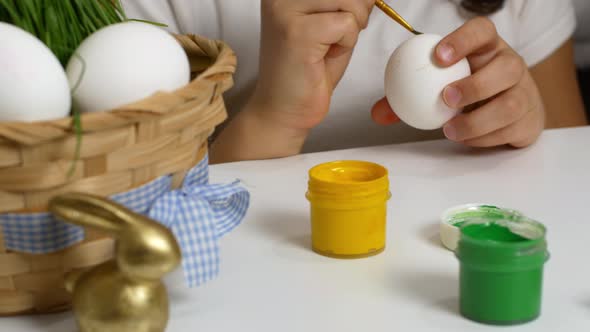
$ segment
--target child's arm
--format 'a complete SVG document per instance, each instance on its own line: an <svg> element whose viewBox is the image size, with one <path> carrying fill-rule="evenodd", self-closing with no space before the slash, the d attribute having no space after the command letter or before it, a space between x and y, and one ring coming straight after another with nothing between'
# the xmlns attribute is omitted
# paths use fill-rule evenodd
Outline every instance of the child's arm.
<svg viewBox="0 0 590 332"><path fill-rule="evenodd" d="M328 112L331 97L349 62L360 31L367 26L368 18L375 0L261 0L262 20L260 70L256 89L247 105L222 131L211 146L211 163L241 160L273 158L294 155L300 152L309 131L321 122Z"/></svg>
<svg viewBox="0 0 590 332"><path fill-rule="evenodd" d="M530 71L540 91L546 110L546 128L556 128L588 125L581 96L576 74L576 69L574 61L573 44L570 39L547 59L533 67Z"/></svg>

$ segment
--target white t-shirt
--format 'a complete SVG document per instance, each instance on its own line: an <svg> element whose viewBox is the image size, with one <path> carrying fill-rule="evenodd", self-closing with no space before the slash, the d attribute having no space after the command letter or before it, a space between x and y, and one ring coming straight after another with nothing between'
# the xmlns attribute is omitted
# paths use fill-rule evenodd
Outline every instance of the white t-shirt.
<svg viewBox="0 0 590 332"><path fill-rule="evenodd" d="M575 34L576 64L580 67L586 68L590 67L590 0L573 0L578 24Z"/></svg>
<svg viewBox="0 0 590 332"><path fill-rule="evenodd" d="M330 112L324 121L310 133L304 148L306 152L423 140L442 137L441 131L420 131L401 124L384 127L373 123L370 114L371 106L384 95L383 73L390 55L400 43L410 37L409 33L378 10L373 10L368 28L362 32L349 67L334 93ZM196 33L212 39L221 39L228 43L237 53L239 63L235 78L236 85L225 96L230 114L238 111L247 99L257 77L260 33L260 0L122 0L129 17L151 20L168 24L171 31L183 33ZM547 57L572 35L575 28L575 16L570 0L507 0L505 8L489 17L494 21L501 36L523 56L529 66L533 66ZM395 0L395 9L420 31L445 35L462 25L470 16L453 0Z"/></svg>

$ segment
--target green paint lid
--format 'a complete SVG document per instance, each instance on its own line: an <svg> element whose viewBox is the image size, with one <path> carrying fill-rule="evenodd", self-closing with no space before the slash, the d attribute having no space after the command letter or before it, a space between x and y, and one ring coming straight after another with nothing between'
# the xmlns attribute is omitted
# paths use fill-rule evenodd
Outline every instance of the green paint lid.
<svg viewBox="0 0 590 332"><path fill-rule="evenodd" d="M526 225L519 225L518 221L526 219L523 213L517 210L499 207L494 205L477 203L473 203L456 206L448 209L443 212L440 219L440 227L439 231L442 244L451 251L456 251L461 234L460 227L468 223L483 223L492 221L504 223L507 227L509 223L512 231L518 234L522 234L526 237L536 236L534 230L529 227L520 227Z"/></svg>

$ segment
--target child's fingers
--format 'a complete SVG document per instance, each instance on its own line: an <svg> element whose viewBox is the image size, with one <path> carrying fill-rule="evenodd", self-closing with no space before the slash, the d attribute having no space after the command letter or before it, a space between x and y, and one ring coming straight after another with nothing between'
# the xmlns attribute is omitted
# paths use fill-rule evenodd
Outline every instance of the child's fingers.
<svg viewBox="0 0 590 332"><path fill-rule="evenodd" d="M299 0L295 1L291 0L286 0L290 3L293 3L295 10L305 14L309 14L331 12L347 12L352 13L355 17L359 26L364 29L368 23L369 15L373 6L369 6L370 1L366 0Z"/></svg>
<svg viewBox="0 0 590 332"><path fill-rule="evenodd" d="M355 19L353 14L346 12L335 12L333 13L320 13L298 17L297 20L292 20L280 33L279 37L282 42L275 46L275 53L279 53L283 54L283 60L291 59L298 63L314 64L322 62L334 44L344 49L350 49L354 47L357 41L360 30Z"/></svg>
<svg viewBox="0 0 590 332"><path fill-rule="evenodd" d="M302 46L315 47L320 46L319 54L309 53L314 58L309 61L314 62L322 60L332 45L337 45L344 48L350 49L354 47L358 39L360 29L353 14L346 12L328 12L309 15L301 17L296 24L291 25L292 30L287 37L294 49L299 49L304 50ZM305 50L304 54L309 54Z"/></svg>
<svg viewBox="0 0 590 332"><path fill-rule="evenodd" d="M535 114L531 111L526 114L522 119L508 126L483 136L462 142L463 144L474 147L484 148L505 145L511 145L516 148L522 148L531 145L538 137L542 131L537 129L533 123L536 118Z"/></svg>
<svg viewBox="0 0 590 332"><path fill-rule="evenodd" d="M400 122L399 117L394 113L389 104L386 98L383 98L376 103L373 107L371 111L371 115L374 122L381 125L389 125L395 123Z"/></svg>
<svg viewBox="0 0 590 332"><path fill-rule="evenodd" d="M494 132L510 125L520 120L532 109L529 95L524 88L518 86L508 90L499 96L473 112L461 114L449 121L443 128L446 137L451 140L460 142L474 139Z"/></svg>
<svg viewBox="0 0 590 332"><path fill-rule="evenodd" d="M470 63L473 71L476 71L492 59L500 49L502 44L493 22L486 18L479 17L469 21L459 28L441 40L436 48L435 55L440 64L444 66L449 66L457 62L466 57L470 57ZM475 57L479 61L474 61Z"/></svg>
<svg viewBox="0 0 590 332"><path fill-rule="evenodd" d="M486 66L472 75L453 83L446 87L443 93L443 98L448 106L455 109L459 109L464 107L490 98L516 85L522 78L526 71L526 66L521 58L510 50L507 49L502 51Z"/></svg>

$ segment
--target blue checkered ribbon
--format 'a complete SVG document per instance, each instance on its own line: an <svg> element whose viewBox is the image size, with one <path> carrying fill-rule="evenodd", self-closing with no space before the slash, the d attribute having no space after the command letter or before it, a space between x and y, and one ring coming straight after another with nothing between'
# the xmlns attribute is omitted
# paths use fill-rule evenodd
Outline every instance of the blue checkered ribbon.
<svg viewBox="0 0 590 332"><path fill-rule="evenodd" d="M182 263L185 276L189 287L197 286L216 277L219 272L219 251L218 242L220 238L241 223L249 206L249 192L239 185L238 181L227 184L209 184L208 157L204 159L186 174L182 187L171 191L172 176L164 176L136 189L109 197L113 200L140 214L145 214L171 229L177 239L183 255ZM6 248L14 251L33 254L44 254L59 251L84 240L84 230L80 227L57 221L50 213L16 214L0 214L0 224L2 228Z"/></svg>

